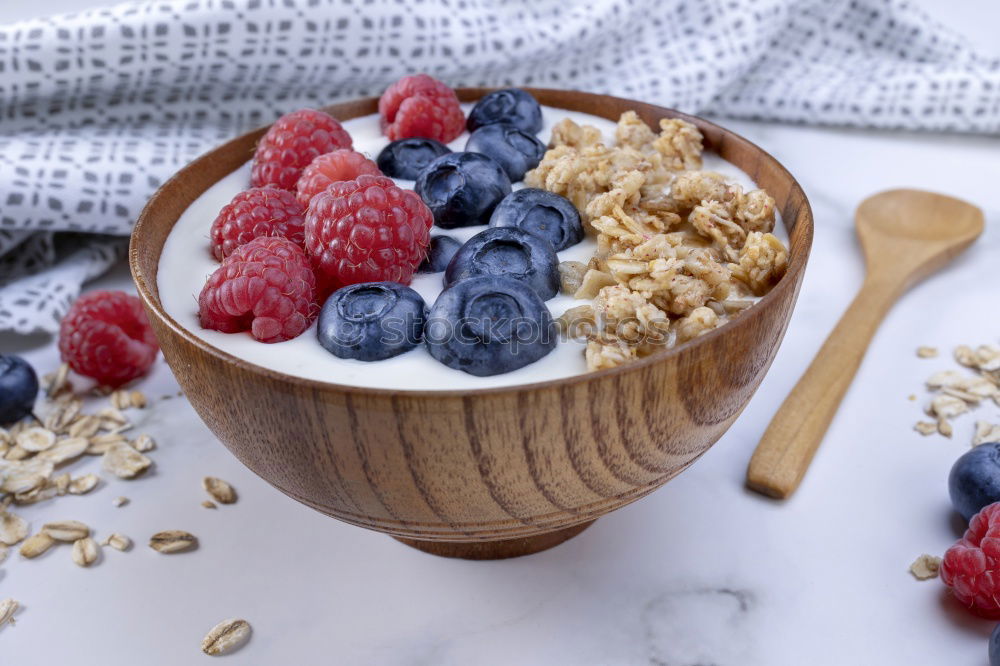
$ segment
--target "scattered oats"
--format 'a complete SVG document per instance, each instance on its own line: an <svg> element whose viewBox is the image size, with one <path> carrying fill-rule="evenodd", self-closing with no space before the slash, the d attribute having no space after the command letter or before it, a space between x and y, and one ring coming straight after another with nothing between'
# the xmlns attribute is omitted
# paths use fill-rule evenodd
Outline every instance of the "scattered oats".
<svg viewBox="0 0 1000 666"><path fill-rule="evenodd" d="M944 387L941 391L943 395L955 397L973 406L978 405L982 398L982 397L958 388Z"/></svg>
<svg viewBox="0 0 1000 666"><path fill-rule="evenodd" d="M51 398L57 396L69 388L68 381L69 365L63 362L55 372L45 375L43 379L47 396Z"/></svg>
<svg viewBox="0 0 1000 666"><path fill-rule="evenodd" d="M47 523L42 526L42 532L56 540L62 542L73 542L90 536L90 528L85 524L81 522L73 520L60 521Z"/></svg>
<svg viewBox="0 0 1000 666"><path fill-rule="evenodd" d="M966 345L958 345L953 352L953 356L956 362L966 367L975 367L976 365L975 355L972 349Z"/></svg>
<svg viewBox="0 0 1000 666"><path fill-rule="evenodd" d="M938 389L944 386L951 386L960 383L967 375L955 370L946 370L937 372L932 375L926 381L926 386L931 389Z"/></svg>
<svg viewBox="0 0 1000 666"><path fill-rule="evenodd" d="M71 399L57 403L56 408L46 416L44 423L45 427L57 433L61 433L66 431L71 423L73 423L79 415L82 408L82 401L72 397Z"/></svg>
<svg viewBox="0 0 1000 666"><path fill-rule="evenodd" d="M201 506L207 509L217 509L217 505L213 502L209 500L204 500L201 504Z"/></svg>
<svg viewBox="0 0 1000 666"><path fill-rule="evenodd" d="M82 437L89 438L95 436L100 429L102 424L101 419L94 415L82 415L69 428L67 434L71 437Z"/></svg>
<svg viewBox="0 0 1000 666"><path fill-rule="evenodd" d="M937 357L939 352L937 348L928 346L919 346L916 351L917 356L924 359Z"/></svg>
<svg viewBox="0 0 1000 666"><path fill-rule="evenodd" d="M202 483L203 487L214 500L221 504L231 504L236 502L237 496L235 489L230 484L225 481L215 477L204 477Z"/></svg>
<svg viewBox="0 0 1000 666"><path fill-rule="evenodd" d="M142 409L146 407L148 403L146 396L140 391L136 390L131 392L130 397L131 406L140 409Z"/></svg>
<svg viewBox="0 0 1000 666"><path fill-rule="evenodd" d="M41 555L48 551L57 541L45 532L39 532L24 541L19 551L21 556L28 559L32 559Z"/></svg>
<svg viewBox="0 0 1000 666"><path fill-rule="evenodd" d="M102 545L111 547L119 551L124 552L131 548L132 542L130 538L124 535L117 533L111 533L102 543Z"/></svg>
<svg viewBox="0 0 1000 666"><path fill-rule="evenodd" d="M113 408L119 410L126 409L131 407L131 395L129 391L125 390L117 390L110 394L110 401Z"/></svg>
<svg viewBox="0 0 1000 666"><path fill-rule="evenodd" d="M911 394L908 396L908 400L911 401L915 401L917 400L917 396L915 394Z"/></svg>
<svg viewBox="0 0 1000 666"><path fill-rule="evenodd" d="M160 553L168 554L186 551L191 549L197 546L198 541L195 536L187 532L179 530L169 530L155 533L150 539L149 546Z"/></svg>
<svg viewBox="0 0 1000 666"><path fill-rule="evenodd" d="M100 479L96 474L91 473L75 478L69 483L68 492L74 495L80 495L88 493L96 487Z"/></svg>
<svg viewBox="0 0 1000 666"><path fill-rule="evenodd" d="M22 493L18 493L14 495L14 502L19 505L25 505L51 499L57 496L57 488L53 485L42 485L30 491Z"/></svg>
<svg viewBox="0 0 1000 666"><path fill-rule="evenodd" d="M117 426L125 426L129 425L129 420L118 408L103 408L95 414L102 422L102 429L109 430Z"/></svg>
<svg viewBox="0 0 1000 666"><path fill-rule="evenodd" d="M926 554L922 554L912 563L909 569L910 573L918 580L927 580L938 576L942 558Z"/></svg>
<svg viewBox="0 0 1000 666"><path fill-rule="evenodd" d="M12 445L13 441L13 437L7 429L0 427L0 445L7 446Z"/></svg>
<svg viewBox="0 0 1000 666"><path fill-rule="evenodd" d="M137 451L127 444L117 443L110 446L103 456L102 465L105 470L122 479L132 479L149 468L152 461L147 457Z"/></svg>
<svg viewBox="0 0 1000 666"><path fill-rule="evenodd" d="M56 434L48 429L41 427L32 427L21 432L15 439L16 445L29 452L35 453L47 450L55 444L56 440Z"/></svg>
<svg viewBox="0 0 1000 666"><path fill-rule="evenodd" d="M223 655L239 649L248 639L251 633L251 627L247 621L242 619L228 619L221 622L211 629L202 641L201 648L204 653L211 656Z"/></svg>
<svg viewBox="0 0 1000 666"><path fill-rule="evenodd" d="M112 445L120 443L127 443L127 441L122 435L115 433L108 433L92 437L90 440L86 453L90 455L104 455Z"/></svg>
<svg viewBox="0 0 1000 666"><path fill-rule="evenodd" d="M59 441L51 448L38 454L37 458L48 461L55 465L74 459L84 454L90 446L90 441L83 437L70 437Z"/></svg>
<svg viewBox="0 0 1000 666"><path fill-rule="evenodd" d="M5 459L15 461L23 460L31 455L28 451L16 445L9 449L5 455Z"/></svg>
<svg viewBox="0 0 1000 666"><path fill-rule="evenodd" d="M72 548L71 556L73 561L79 566L84 567L88 567L98 559L99 553L99 546L91 537L85 537L74 542Z"/></svg>
<svg viewBox="0 0 1000 666"><path fill-rule="evenodd" d="M962 414L969 410L966 402L953 396L945 395L939 395L933 399L928 409L928 413L941 419L951 418Z"/></svg>
<svg viewBox="0 0 1000 666"><path fill-rule="evenodd" d="M932 422L923 421L919 421L915 424L914 429L921 434L927 436L936 433L938 430L937 424Z"/></svg>
<svg viewBox="0 0 1000 666"><path fill-rule="evenodd" d="M129 443L137 451L144 453L152 450L156 448L155 440L147 434L141 434Z"/></svg>
<svg viewBox="0 0 1000 666"><path fill-rule="evenodd" d="M4 510L0 512L0 543L10 546L18 543L25 539L28 535L28 522L16 514Z"/></svg>
<svg viewBox="0 0 1000 666"><path fill-rule="evenodd" d="M53 463L46 460L41 460L37 458L17 463L9 467L0 467L0 491L13 494L26 493L46 485L53 471Z"/></svg>
<svg viewBox="0 0 1000 666"><path fill-rule="evenodd" d="M129 498L122 496L120 496L115 498L112 502L113 506L117 508L124 506L129 503Z"/></svg>
<svg viewBox="0 0 1000 666"><path fill-rule="evenodd" d="M943 418L940 418L937 423L937 429L940 434L946 437L951 438L953 434L953 428L949 421Z"/></svg>
<svg viewBox="0 0 1000 666"><path fill-rule="evenodd" d="M69 488L71 481L70 475L68 472L59 475L52 479L52 484L56 491L57 495L62 496L66 494Z"/></svg>
<svg viewBox="0 0 1000 666"><path fill-rule="evenodd" d="M1000 424L992 424L986 421L977 421L972 443L973 446L978 446L985 443L989 443L1000 442Z"/></svg>
<svg viewBox="0 0 1000 666"><path fill-rule="evenodd" d="M9 622L11 625L15 625L14 616L19 607L19 602L11 598L8 598L0 601L0 627Z"/></svg>

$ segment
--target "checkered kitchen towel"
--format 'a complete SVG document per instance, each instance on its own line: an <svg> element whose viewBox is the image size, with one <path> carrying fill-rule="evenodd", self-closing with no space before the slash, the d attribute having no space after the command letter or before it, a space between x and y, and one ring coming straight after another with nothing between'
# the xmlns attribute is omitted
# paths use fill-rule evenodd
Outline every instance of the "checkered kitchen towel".
<svg viewBox="0 0 1000 666"><path fill-rule="evenodd" d="M606 0L579 4L562 0L260 0L160 0L0 26L0 330L52 330L84 281L100 273L120 256L124 238L149 195L178 168L218 143L293 109L376 93L406 73L427 72L451 84L567 87L617 94L694 112L795 122L991 133L1000 132L1000 63L973 52L964 41L901 0Z"/></svg>

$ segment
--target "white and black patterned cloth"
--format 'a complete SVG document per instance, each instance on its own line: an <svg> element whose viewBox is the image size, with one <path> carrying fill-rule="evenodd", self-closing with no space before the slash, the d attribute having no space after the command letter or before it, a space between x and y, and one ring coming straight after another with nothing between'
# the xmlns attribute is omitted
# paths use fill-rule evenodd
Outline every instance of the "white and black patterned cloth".
<svg viewBox="0 0 1000 666"><path fill-rule="evenodd" d="M1000 133L1000 63L973 52L962 39L901 0L609 0L580 4L557 0L184 0L129 3L106 9L0 26L0 330L52 330L83 282L119 258L124 238L149 195L178 168L218 143L291 110L379 92L403 74L425 71L453 85L530 85L607 92L695 112L792 122L988 133Z"/></svg>

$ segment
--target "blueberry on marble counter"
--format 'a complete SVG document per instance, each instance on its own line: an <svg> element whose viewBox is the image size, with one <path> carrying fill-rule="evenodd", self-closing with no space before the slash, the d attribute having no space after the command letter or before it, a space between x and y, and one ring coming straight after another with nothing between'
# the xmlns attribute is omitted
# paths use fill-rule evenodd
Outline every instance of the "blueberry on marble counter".
<svg viewBox="0 0 1000 666"><path fill-rule="evenodd" d="M557 333L550 313L538 295L523 282L505 277L481 276L459 281L442 292L430 310L425 331L425 344L431 356L448 367L476 376L489 376L506 373L527 366L548 354L557 345Z"/></svg>
<svg viewBox="0 0 1000 666"><path fill-rule="evenodd" d="M1000 443L985 443L963 454L954 464L949 475L949 494L954 508L967 521L987 505L1000 501Z"/></svg>
<svg viewBox="0 0 1000 666"><path fill-rule="evenodd" d="M370 282L351 285L335 291L324 304L319 315L317 333L320 344L331 353L339 358L375 361L391 358L416 347L422 339L426 312L426 307L422 297L412 289L396 282Z"/></svg>
<svg viewBox="0 0 1000 666"><path fill-rule="evenodd" d="M431 237L427 255L423 262L417 267L417 272L422 273L436 273L445 271L451 260L461 247L461 242L447 235L436 235Z"/></svg>
<svg viewBox="0 0 1000 666"><path fill-rule="evenodd" d="M497 91L487 94L479 100L470 112L467 121L467 129L472 132L483 126L502 122L510 124L526 132L534 134L542 129L542 110L536 99L529 93L521 89L512 88Z"/></svg>
<svg viewBox="0 0 1000 666"><path fill-rule="evenodd" d="M376 164L384 175L394 178L409 180L416 180L422 170L436 158L452 152L446 145L433 139L416 137L397 140L390 143L382 149L376 159Z"/></svg>
<svg viewBox="0 0 1000 666"><path fill-rule="evenodd" d="M518 228L545 239L551 244L557 252L579 243L585 236L579 212L569 200L557 194L537 188L524 188L513 192L503 199L494 210L489 223L490 227L505 227Z"/></svg>
<svg viewBox="0 0 1000 666"><path fill-rule="evenodd" d="M497 161L503 168L512 182L521 181L527 171L537 166L545 153L546 147L536 136L505 123L496 123L481 127L473 132L466 143L465 150L485 154Z"/></svg>
<svg viewBox="0 0 1000 666"><path fill-rule="evenodd" d="M432 212L436 225L442 228L453 228L487 224L494 208L511 190L511 182L505 171L495 160L481 153L469 152L458 152L441 156L432 162L420 173L414 189Z"/></svg>
<svg viewBox="0 0 1000 666"><path fill-rule="evenodd" d="M1000 666L1000 623L994 629L991 635L989 643L989 654L990 666Z"/></svg>
<svg viewBox="0 0 1000 666"><path fill-rule="evenodd" d="M511 278L524 283L534 290L542 300L547 300L558 294L560 282L558 267L558 258L554 249L548 241L525 231L511 227L494 227L483 231L469 239L457 252L445 271L444 282L446 287L468 278L476 276L491 276Z"/></svg>
<svg viewBox="0 0 1000 666"><path fill-rule="evenodd" d="M0 425L17 422L32 412L39 388L39 384L36 372L30 364L19 356L0 354Z"/></svg>

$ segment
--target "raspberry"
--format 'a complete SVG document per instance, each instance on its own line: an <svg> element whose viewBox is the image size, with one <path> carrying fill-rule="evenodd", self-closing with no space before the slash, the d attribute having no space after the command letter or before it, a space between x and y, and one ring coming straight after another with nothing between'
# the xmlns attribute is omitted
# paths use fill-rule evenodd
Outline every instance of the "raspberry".
<svg viewBox="0 0 1000 666"><path fill-rule="evenodd" d="M349 149L340 149L317 157L303 171L296 186L298 201L303 207L307 207L309 202L314 195L325 189L333 182L352 180L361 175L383 175L375 163L360 153Z"/></svg>
<svg viewBox="0 0 1000 666"><path fill-rule="evenodd" d="M303 109L282 116L271 127L257 145L251 175L251 186L258 187L272 185L285 190L294 190L302 169L318 156L340 148L352 148L352 139L337 120L322 111Z"/></svg>
<svg viewBox="0 0 1000 666"><path fill-rule="evenodd" d="M92 291L78 298L61 321L58 346L63 360L77 373L94 379L104 386L117 387L147 373L157 354L159 347L146 315L138 298L121 291Z"/></svg>
<svg viewBox="0 0 1000 666"><path fill-rule="evenodd" d="M272 343L295 338L308 328L318 309L315 300L315 279L302 248L290 240L279 237L259 237L237 248L208 279L199 296L199 317L202 327L228 333L232 333L249 330L254 338L261 342Z"/></svg>
<svg viewBox="0 0 1000 666"><path fill-rule="evenodd" d="M946 552L941 567L941 579L950 588L955 597L972 612L983 617L1000 619L1000 502L985 507L971 519L969 527L961 539Z"/></svg>
<svg viewBox="0 0 1000 666"><path fill-rule="evenodd" d="M425 74L400 78L384 92L379 101L380 120L383 133L392 140L414 137L430 138L446 144L461 135L465 128L465 118L455 92L443 83Z"/></svg>
<svg viewBox="0 0 1000 666"><path fill-rule="evenodd" d="M210 233L212 253L218 261L222 261L238 247L255 238L265 236L278 236L286 238L300 246L304 244L304 207L292 192L269 187L249 189L238 194L222 209L212 225Z"/></svg>
<svg viewBox="0 0 1000 666"><path fill-rule="evenodd" d="M313 198L306 214L306 250L325 290L362 282L389 281L409 284L414 271L426 254L433 218L429 209L414 192L398 188L389 177L362 175L355 180L334 183Z"/></svg>

